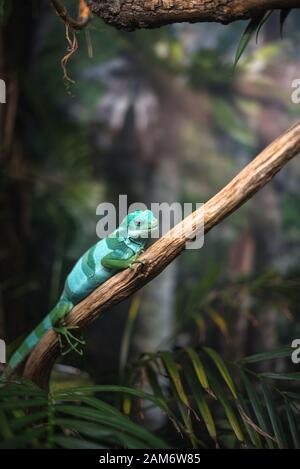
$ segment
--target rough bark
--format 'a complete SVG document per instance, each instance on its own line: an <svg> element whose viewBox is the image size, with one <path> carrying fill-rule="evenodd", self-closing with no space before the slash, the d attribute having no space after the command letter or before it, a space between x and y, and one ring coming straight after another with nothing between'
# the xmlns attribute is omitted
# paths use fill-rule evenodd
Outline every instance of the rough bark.
<svg viewBox="0 0 300 469"><path fill-rule="evenodd" d="M72 310L67 319L68 324L82 327L92 322L104 311L128 297L155 277L185 249L186 242L195 236L203 219L206 233L255 194L259 189L268 183L285 164L300 152L300 121L272 143L249 164L226 186L200 208L187 217L164 236L154 243L141 258L146 262L145 266L139 264L132 270L128 269L114 276L96 290ZM51 329L43 338L30 356L25 366L24 375L43 387L47 386L51 370L59 351L57 334Z"/></svg>
<svg viewBox="0 0 300 469"><path fill-rule="evenodd" d="M130 30L141 28L153 28L172 23L185 22L216 22L227 24L237 20L246 19L264 11L272 9L295 8L299 8L300 4L299 0L87 0L87 3L93 13L101 18L109 24L121 29Z"/></svg>

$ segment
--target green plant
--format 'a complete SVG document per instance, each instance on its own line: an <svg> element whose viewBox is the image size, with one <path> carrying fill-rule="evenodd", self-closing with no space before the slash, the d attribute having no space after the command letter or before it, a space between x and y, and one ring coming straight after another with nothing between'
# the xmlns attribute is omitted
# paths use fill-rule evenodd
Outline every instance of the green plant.
<svg viewBox="0 0 300 469"><path fill-rule="evenodd" d="M264 11L258 14L251 19L248 24L244 32L243 33L238 45L235 57L234 68L237 66L238 62L249 43L252 38L256 35L256 41L258 40L259 32L263 26L274 12L275 11ZM282 9L280 13L280 32L282 37L283 27L286 20L292 9Z"/></svg>
<svg viewBox="0 0 300 469"><path fill-rule="evenodd" d="M238 447L257 448L300 448L299 394L300 372L258 373L253 371L253 365L269 360L282 359L291 355L291 347L284 347L276 351L249 356L235 363L226 363L215 350L205 346L198 350L187 347L173 352L165 351L145 355L127 370L127 381L131 386L103 385L93 385L71 388L48 393L25 381L15 381L2 386L0 390L0 420L1 448L54 447L77 448L158 448L190 446L197 448L217 447L232 448ZM161 427L160 432L166 436L162 439L135 422L142 410L146 412L152 407L158 408L168 417L167 430ZM112 395L118 398L112 403ZM144 392L144 387L152 392Z"/></svg>
<svg viewBox="0 0 300 469"><path fill-rule="evenodd" d="M298 448L300 439L299 396L295 391L299 391L300 373L255 373L252 365L268 360L282 359L291 355L291 347L285 347L270 353L263 353L248 357L234 363L226 363L214 349L203 347L198 350L187 348L178 350L173 353L166 351L145 355L130 371L131 376L135 376L134 383L138 384L138 369L142 378L139 385L147 383L156 399L163 403L176 428L180 430L183 436L192 443L194 447L204 447L219 446L229 448L239 447L256 448Z"/></svg>
<svg viewBox="0 0 300 469"><path fill-rule="evenodd" d="M53 448L57 447L72 448L165 448L166 444L162 440L131 420L110 404L93 396L94 392L119 393L131 393L144 399L148 399L147 394L126 388L110 386L91 386L48 393L38 388L30 382L20 381L5 384L0 390L0 427L1 441L0 448ZM150 399L157 403L154 397L149 396Z"/></svg>

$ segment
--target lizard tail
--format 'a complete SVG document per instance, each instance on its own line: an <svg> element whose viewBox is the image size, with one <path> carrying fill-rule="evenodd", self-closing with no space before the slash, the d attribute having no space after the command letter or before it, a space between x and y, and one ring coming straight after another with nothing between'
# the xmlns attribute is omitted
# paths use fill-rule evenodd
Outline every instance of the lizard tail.
<svg viewBox="0 0 300 469"><path fill-rule="evenodd" d="M61 299L51 311L31 333L27 337L20 346L15 352L10 359L1 377L1 381L7 379L14 371L25 359L42 338L46 332L52 328L54 324L55 324L71 310L74 304L63 299Z"/></svg>

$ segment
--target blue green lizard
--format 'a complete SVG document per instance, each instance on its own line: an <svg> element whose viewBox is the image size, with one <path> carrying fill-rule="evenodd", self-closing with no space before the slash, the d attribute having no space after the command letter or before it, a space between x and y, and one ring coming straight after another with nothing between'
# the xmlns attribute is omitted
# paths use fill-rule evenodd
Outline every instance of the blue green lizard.
<svg viewBox="0 0 300 469"><path fill-rule="evenodd" d="M139 210L127 215L122 222L117 230L91 247L77 262L67 277L63 291L57 304L43 320L27 337L11 358L5 370L5 377L9 376L28 355L48 330L52 328L58 333L61 347L62 343L61 337L65 338L70 347L80 353L77 347L85 342L75 337L70 331L71 327L64 324L64 319L73 308L77 304L117 272L126 268L131 268L134 263L143 261L136 260L143 251L146 243L152 231L157 228L158 222L150 210L143 211Z"/></svg>

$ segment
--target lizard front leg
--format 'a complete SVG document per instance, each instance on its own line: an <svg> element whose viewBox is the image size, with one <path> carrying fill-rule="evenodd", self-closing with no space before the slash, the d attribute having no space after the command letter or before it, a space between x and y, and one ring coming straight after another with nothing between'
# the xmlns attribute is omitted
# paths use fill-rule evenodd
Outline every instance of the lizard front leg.
<svg viewBox="0 0 300 469"><path fill-rule="evenodd" d="M130 248L127 247L121 250L117 250L113 251L102 258L101 262L102 266L108 269L113 269L122 270L128 268L132 269L133 264L136 263L145 264L145 261L137 259L141 253L141 252L136 253Z"/></svg>

